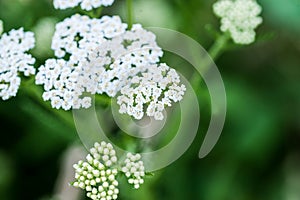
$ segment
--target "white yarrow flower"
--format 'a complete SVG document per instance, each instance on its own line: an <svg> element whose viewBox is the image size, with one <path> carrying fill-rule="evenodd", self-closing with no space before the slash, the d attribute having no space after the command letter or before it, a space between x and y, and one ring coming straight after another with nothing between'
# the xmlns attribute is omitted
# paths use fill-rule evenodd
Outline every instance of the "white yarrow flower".
<svg viewBox="0 0 300 200"><path fill-rule="evenodd" d="M131 29L120 35L116 37L104 44L105 47L109 47L104 51L100 49L101 55L109 53L108 59L110 59L112 63L106 68L107 79L105 75L104 78L99 76L98 81L102 87L96 92L99 93L106 92L110 97L114 97L122 88L128 84L130 79L140 73L145 71L147 66L158 62L163 53L160 47L156 43L154 34L142 28L142 26L136 23Z"/></svg>
<svg viewBox="0 0 300 200"><path fill-rule="evenodd" d="M63 58L66 54L70 54L72 59L78 62L84 59L86 59L89 54L100 49L102 44L107 40L122 34L126 31L127 25L121 22L120 17L116 16L111 17L107 16L104 16L100 19L92 19L87 16L76 14L68 18L63 21L57 24L56 27L52 42L52 48L58 58Z"/></svg>
<svg viewBox="0 0 300 200"><path fill-rule="evenodd" d="M117 161L116 153L111 144L104 142L99 143L95 143L93 148L90 149L90 154L88 154L85 161L80 160L78 163L73 165L75 172L75 182L71 184L75 187L81 188L86 191L86 196L94 200L113 200L117 199L119 191L118 186L118 182L116 178L118 171L113 165L115 165Z"/></svg>
<svg viewBox="0 0 300 200"><path fill-rule="evenodd" d="M176 71L170 68L165 64L154 64L146 67L146 70L130 79L129 83L121 89L121 95L117 97L117 102L120 106L119 113L126 113L136 119L141 119L145 114L157 120L162 120L164 117L162 113L166 106L171 106L172 102L177 102L182 99L186 89L184 85L180 84L180 78Z"/></svg>
<svg viewBox="0 0 300 200"><path fill-rule="evenodd" d="M255 41L255 33L254 29L260 24L262 23L262 18L258 16L262 10L261 6L254 0L220 0L214 4L213 7L214 12L217 16L221 18L221 31L225 32L229 32L234 42L238 44L249 44Z"/></svg>
<svg viewBox="0 0 300 200"><path fill-rule="evenodd" d="M145 169L143 162L142 160L141 162L141 155L139 154L135 154L128 153L124 162L122 169L122 171L128 179L128 183L133 185L135 189L137 189L141 186L140 185L144 183Z"/></svg>
<svg viewBox="0 0 300 200"><path fill-rule="evenodd" d="M44 65L40 67L36 77L36 83L39 84L44 85L44 92L43 97L45 101L50 100L53 108L68 110L72 109L87 108L91 106L91 98L82 96L85 91L94 94L98 91L97 80L98 77L104 77L103 73L105 69L104 66L112 62L101 55L94 52L101 47L101 44L110 38L125 32L126 24L123 24L118 16L112 17L105 16L100 19L91 19L86 16L81 16L76 14L57 24L54 36L52 42L52 48L59 59L48 59ZM66 61L62 59L65 55L70 55L70 59ZM109 33L104 32L109 29Z"/></svg>
<svg viewBox="0 0 300 200"><path fill-rule="evenodd" d="M129 83L130 79L140 73L146 71L145 67L158 62L163 53L156 43L154 34L142 28L142 26L137 24L133 26L131 30L126 30L127 24L122 23L120 17L116 16L110 17L105 15L100 19L92 19L86 16L76 14L56 25L56 30L52 42L52 48L59 60L51 59L47 60L44 66L41 66L36 77L36 83L44 85L45 92L43 96L45 101L50 100L53 108L61 108L66 110L73 109L77 109L90 106L91 98L85 97L86 104L83 106L81 97L84 92L88 92L92 94L101 94L105 93L111 97L115 97L120 90ZM61 74L66 70L72 72L72 76ZM68 55L70 55L68 61L61 60Z"/></svg>
<svg viewBox="0 0 300 200"><path fill-rule="evenodd" d="M104 7L110 6L113 4L114 0L54 0L53 3L55 8L58 9L62 9L73 8L79 5L84 10L90 11L91 10L95 8L101 7L102 6L106 6Z"/></svg>
<svg viewBox="0 0 300 200"><path fill-rule="evenodd" d="M91 97L82 97L84 90L82 82L85 81L80 77L81 69L76 67L72 62L61 59L48 59L45 64L39 68L39 71L36 76L36 84L40 85L44 85L44 89L43 98L46 101L51 101L52 108L60 109L69 110L73 108L77 109L80 108L87 108L91 106Z"/></svg>
<svg viewBox="0 0 300 200"><path fill-rule="evenodd" d="M26 76L35 75L35 69L33 65L35 63L35 59L29 54L25 53L34 47L35 41L33 32L24 32L23 28L16 30L11 30L8 34L6 33L3 34L0 39L0 96L4 101L16 95L18 90L21 83L21 78L19 77L19 73L23 73L25 77Z"/></svg>
<svg viewBox="0 0 300 200"><path fill-rule="evenodd" d="M140 185L144 183L145 169L143 161L141 161L141 155L128 153L124 162L118 163L116 152L111 144L103 141L100 143L96 142L90 150L90 154L86 155L86 161L81 160L76 164L72 165L75 170L75 181L71 184L75 187L85 190L88 197L94 200L110 200L117 199L119 193L117 177L119 171L125 174L126 178L128 179L128 183L133 185L135 189L139 189Z"/></svg>
<svg viewBox="0 0 300 200"><path fill-rule="evenodd" d="M87 157L87 162L82 160L75 164L73 166L75 170L75 182L71 184L75 187L80 188L86 191L86 196L94 200L114 200L118 198L119 191L118 186L118 182L116 178L118 171L117 169L109 169L95 158L89 154Z"/></svg>
<svg viewBox="0 0 300 200"><path fill-rule="evenodd" d="M100 160L105 166L110 167L116 164L117 163L117 159L116 152L113 147L112 144L102 141L100 144L96 142L94 145L94 147L90 149L90 152L92 156L96 159Z"/></svg>

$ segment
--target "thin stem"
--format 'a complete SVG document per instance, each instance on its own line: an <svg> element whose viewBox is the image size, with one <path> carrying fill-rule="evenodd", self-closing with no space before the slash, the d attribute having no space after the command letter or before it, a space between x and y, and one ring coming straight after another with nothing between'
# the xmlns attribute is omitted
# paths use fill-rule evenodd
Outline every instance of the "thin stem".
<svg viewBox="0 0 300 200"><path fill-rule="evenodd" d="M223 52L226 46L229 39L229 35L226 33L220 36L209 50L208 52L210 56L212 59L213 60L219 59L218 58Z"/></svg>
<svg viewBox="0 0 300 200"><path fill-rule="evenodd" d="M226 33L220 36L219 36L215 42L208 51L208 53L210 57L205 57L205 59L206 60L202 61L201 71L204 73L208 70L211 64L211 60L216 61L219 57L224 51L227 45L227 43L229 39L229 35ZM198 87L201 81L201 78L198 73L194 73L191 79L191 84L197 88L200 88Z"/></svg>
<svg viewBox="0 0 300 200"><path fill-rule="evenodd" d="M127 0L127 14L128 28L131 29L133 24L133 7L132 0Z"/></svg>

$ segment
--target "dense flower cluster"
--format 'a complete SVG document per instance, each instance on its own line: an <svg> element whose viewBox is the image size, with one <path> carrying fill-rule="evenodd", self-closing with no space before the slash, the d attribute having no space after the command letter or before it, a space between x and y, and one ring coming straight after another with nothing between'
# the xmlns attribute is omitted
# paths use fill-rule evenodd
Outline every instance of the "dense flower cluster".
<svg viewBox="0 0 300 200"><path fill-rule="evenodd" d="M90 107L91 103L91 98L82 96L84 92L90 92L95 95L98 87L96 80L99 76L103 76L104 68L103 66L109 64L109 61L102 56L97 54L95 49L99 49L101 44L109 38L122 33L125 32L126 25L121 23L120 17L108 17L106 16L100 19L90 19L89 17L76 14L71 17L64 20L56 25L56 30L52 42L52 48L59 59L50 59L46 61L45 65L40 67L36 77L36 83L44 85L44 93L43 98L45 101L50 100L53 108L63 108L64 110L84 108ZM61 59L67 55L71 55L68 61ZM108 24L116 28L108 30ZM66 70L69 74L65 74Z"/></svg>
<svg viewBox="0 0 300 200"><path fill-rule="evenodd" d="M88 154L86 158L87 162L82 160L73 166L75 170L75 178L76 180L73 184L74 187L78 187L82 189L86 190L88 197L94 200L108 200L117 199L119 191L117 187L119 182L115 179L119 171L117 169L112 167L117 163L116 153L111 144L104 141L100 144L96 142L93 148L90 149L90 154Z"/></svg>
<svg viewBox="0 0 300 200"><path fill-rule="evenodd" d="M169 68L166 64L161 64L159 65L156 64L147 66L146 71L138 75L133 77L128 84L121 89L121 95L117 97L117 102L120 106L119 113L126 113L131 116L137 119L141 119L144 115L144 111L145 107L147 116L150 116L157 120L162 120L164 117L162 112L166 106L171 106L171 102L177 102L181 100L183 96L186 89L184 85L180 85L180 78L174 69Z"/></svg>
<svg viewBox="0 0 300 200"><path fill-rule="evenodd" d="M159 79L151 79L141 76L144 73L156 73L155 66L159 72L158 62L163 54L162 50L156 43L156 38L154 34L144 29L139 24L135 24L130 30L126 30L127 24L122 23L118 16L104 16L100 19L90 19L89 17L76 14L55 25L56 29L52 43L52 48L59 59L50 59L46 61L45 65L41 66L36 77L36 83L44 85L44 93L43 97L45 101L50 100L53 107L58 109L61 108L67 110L71 109L86 108L91 105L91 98L82 96L86 92L93 94L101 94L106 93L109 97L114 97L122 90L124 95L133 95L124 92L124 88L129 88L134 77L140 77L140 83L143 84L148 81L162 81ZM173 85L170 89L171 81L166 85L161 85L157 86L161 90L171 90L164 95L173 95L172 91L177 89ZM161 112L164 108L160 109L156 112L156 105L153 105L154 112L147 112L149 116L154 116L158 119L162 118ZM176 102L176 98L166 96L163 100L169 102L161 104L170 106L170 98ZM171 70L173 75L177 75L175 70ZM177 78L174 84L180 84ZM136 115L130 114L135 117L140 118ZM158 103L156 98L153 102ZM151 102L149 100L143 104ZM182 93L178 91L182 97Z"/></svg>
<svg viewBox="0 0 300 200"><path fill-rule="evenodd" d="M114 200L118 198L119 189L118 188L118 182L115 177L118 175L117 160L116 152L111 144L104 142L99 143L95 143L93 148L90 149L90 154L88 154L85 161L80 160L78 163L73 165L75 172L75 182L71 184L75 187L80 188L86 191L88 197L94 200ZM134 185L137 190L144 181L143 178L145 174L144 170L144 166L142 161L140 161L141 157L139 154L134 155L130 153L128 153L124 164L123 165L122 172L125 173L129 183Z"/></svg>
<svg viewBox="0 0 300 200"><path fill-rule="evenodd" d="M214 12L217 16L221 18L221 31L225 32L229 32L234 42L240 44L249 44L255 41L255 33L254 29L260 24L262 23L262 18L258 16L262 10L261 6L254 0L234 0L236 1L228 0L220 0L214 4L213 7Z"/></svg>
<svg viewBox="0 0 300 200"><path fill-rule="evenodd" d="M24 32L23 28L21 28L17 30L11 30L8 34L6 33L3 34L0 39L0 96L3 100L7 100L11 97L16 96L18 90L21 83L21 79L19 76L20 71L25 76L35 75L35 69L32 65L35 63L35 59L29 54L25 53L34 47L35 41L33 32Z"/></svg>
<svg viewBox="0 0 300 200"><path fill-rule="evenodd" d="M73 186L83 189L87 192L88 197L94 200L110 200L118 198L119 189L117 187L119 182L115 179L118 172L117 169L108 169L101 163L96 159L89 155L87 157L88 162L80 161L74 165L75 173L75 178L76 180L73 184Z"/></svg>
<svg viewBox="0 0 300 200"><path fill-rule="evenodd" d="M99 160L105 164L105 166L110 167L113 165L115 165L117 163L117 159L115 150L114 150L112 145L110 143L102 142L100 143L102 144L96 143L95 143L94 147L90 149L90 152L94 158Z"/></svg>
<svg viewBox="0 0 300 200"><path fill-rule="evenodd" d="M139 159L141 159L141 155L140 154L136 154L134 155L130 153L128 153L124 162L124 166L122 167L122 171L128 179L128 183L134 185L134 188L137 189L141 186L140 185L144 183L144 181L143 177L145 176L145 170L143 162Z"/></svg>
<svg viewBox="0 0 300 200"><path fill-rule="evenodd" d="M106 92L110 97L115 97L120 90L129 83L130 79L140 73L146 70L146 68L149 64L153 64L159 61L159 59L163 54L162 50L158 46L156 43L154 34L144 29L138 24L133 25L132 29L127 31L119 36L114 38L110 41L103 45L107 48L107 58L110 59L111 63L110 65L106 67L106 76L102 77L98 77L98 82L100 86L100 90L96 91L99 93Z"/></svg>
<svg viewBox="0 0 300 200"><path fill-rule="evenodd" d="M113 4L114 0L54 0L53 3L55 8L58 9L63 9L72 8L78 6L80 3L80 7L84 10L90 11L91 10L95 8L97 8L103 6L109 6Z"/></svg>
<svg viewBox="0 0 300 200"><path fill-rule="evenodd" d="M79 73L79 68L76 68L72 62L66 61L62 59L48 59L45 64L39 68L39 71L36 76L36 84L43 84L45 92L43 93L43 97L44 101L51 100L52 107L58 109L63 108L64 110L68 110L72 108L87 108L91 106L91 98L87 97L81 97L84 91L82 84L80 84Z"/></svg>
<svg viewBox="0 0 300 200"><path fill-rule="evenodd" d="M54 36L52 42L52 48L54 51L56 56L60 58L64 57L66 54L70 54L73 57L69 58L75 62L79 62L87 57L92 52L99 49L102 44L107 40L115 37L124 33L125 33L127 26L126 24L122 23L120 17L116 16L111 17L107 16L104 16L100 19L92 19L87 16L76 14L68 18L63 21L57 24Z"/></svg>

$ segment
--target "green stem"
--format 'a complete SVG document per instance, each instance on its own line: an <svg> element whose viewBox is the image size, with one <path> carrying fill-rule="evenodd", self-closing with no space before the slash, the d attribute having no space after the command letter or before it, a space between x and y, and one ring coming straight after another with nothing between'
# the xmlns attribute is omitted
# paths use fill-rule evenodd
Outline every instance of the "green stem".
<svg viewBox="0 0 300 200"><path fill-rule="evenodd" d="M208 51L208 53L210 57L205 57L205 59L206 60L202 61L201 67L201 71L204 73L208 70L211 64L211 60L216 61L219 57L224 51L227 45L229 39L229 35L226 33L220 36L219 36L215 42ZM201 81L201 78L197 72L195 72L192 77L191 80L192 85L196 88L200 88L198 87ZM200 68L200 66L197 67Z"/></svg>
<svg viewBox="0 0 300 200"><path fill-rule="evenodd" d="M226 33L220 36L209 50L208 52L210 56L212 59L213 60L219 59L218 58L223 52L226 46L229 39L229 35Z"/></svg>
<svg viewBox="0 0 300 200"><path fill-rule="evenodd" d="M128 29L131 29L133 24L133 9L132 0L127 0L127 17L128 25Z"/></svg>

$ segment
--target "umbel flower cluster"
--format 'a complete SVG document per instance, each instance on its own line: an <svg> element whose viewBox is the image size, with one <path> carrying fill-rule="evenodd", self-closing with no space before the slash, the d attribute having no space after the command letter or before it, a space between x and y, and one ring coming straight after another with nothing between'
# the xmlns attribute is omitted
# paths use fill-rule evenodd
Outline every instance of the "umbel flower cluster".
<svg viewBox="0 0 300 200"><path fill-rule="evenodd" d="M3 30L3 25L1 20L0 23L0 96L3 100L7 100L12 97L16 96L16 95L21 83L21 79L19 74L21 73L25 76L35 75L35 69L32 65L35 63L35 59L31 55L26 53L28 51L33 48L35 43L34 34L31 32L24 32L23 28L16 30L12 30L8 33L1 34Z"/></svg>
<svg viewBox="0 0 300 200"><path fill-rule="evenodd" d="M73 8L79 5L80 5L81 9L89 11L93 9L93 8L97 8L103 6L109 6L113 4L114 0L55 0L53 1L55 9L62 9Z"/></svg>
<svg viewBox="0 0 300 200"><path fill-rule="evenodd" d="M254 29L260 24L262 23L262 18L258 16L262 10L261 6L254 0L220 0L214 4L213 7L214 12L217 16L221 18L221 31L225 32L229 32L234 42L238 44L249 44L255 41L255 33Z"/></svg>
<svg viewBox="0 0 300 200"><path fill-rule="evenodd" d="M130 80L130 83L121 89L121 95L117 97L117 102L120 106L120 113L126 113L132 116L137 119L141 119L144 115L143 109L147 104L146 115L153 117L157 120L163 120L163 114L162 112L166 106L171 106L171 102L177 102L181 100L184 93L186 89L184 85L180 85L180 78L174 69L169 68L166 64L161 64L159 65L155 64L147 66L146 71L136 76Z"/></svg>
<svg viewBox="0 0 300 200"><path fill-rule="evenodd" d="M101 94L105 93L111 97L120 97L118 102L121 107L119 112L128 114L140 120L144 115L144 110L147 116L154 116L155 119L163 119L162 110L167 106L171 106L171 102L176 102L181 100L185 91L185 87L180 84L179 76L174 69L170 69L166 64L158 64L160 58L163 54L162 50L156 43L154 34L142 28L141 24L134 24L130 30L127 29L127 24L122 23L119 16L104 16L100 19L92 19L87 16L76 14L55 25L56 29L52 43L52 48L54 51L57 59L50 59L46 61L45 65L41 66L36 76L36 83L44 86L43 100L50 100L53 108L68 110L72 109L87 108L91 106L91 98L82 96L86 92L93 94ZM138 92L140 98L134 98Z"/></svg>
<svg viewBox="0 0 300 200"><path fill-rule="evenodd" d="M85 161L80 160L78 163L73 165L75 172L75 182L72 183L73 186L85 190L88 197L94 200L114 200L118 198L119 191L117 177L119 173L124 173L128 179L129 184L134 184L134 188L138 189L140 185L144 183L145 170L143 163L139 154L134 155L130 153L127 154L127 157L124 163L121 171L118 170L118 166L116 153L113 147L110 143L102 142L100 143L95 143L93 148L90 149L90 154L88 154Z"/></svg>
<svg viewBox="0 0 300 200"><path fill-rule="evenodd" d="M128 183L134 185L134 188L137 189L141 186L140 185L144 183L144 179L143 178L145 175L145 170L143 162L139 159L141 159L141 155L140 154L136 154L134 155L130 153L128 153L124 162L124 164L122 168L122 171L128 179Z"/></svg>

